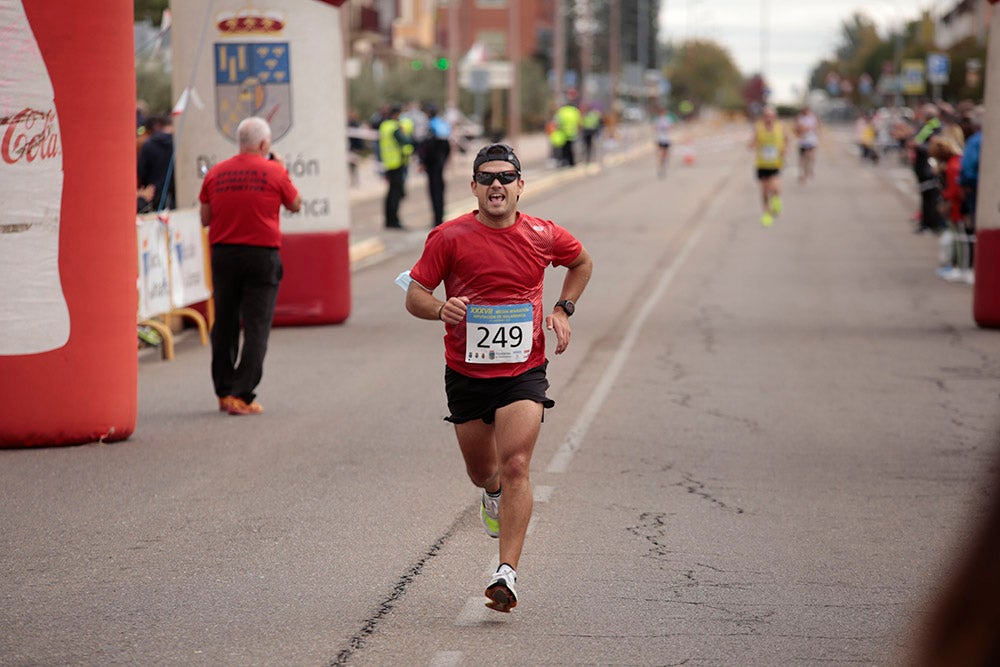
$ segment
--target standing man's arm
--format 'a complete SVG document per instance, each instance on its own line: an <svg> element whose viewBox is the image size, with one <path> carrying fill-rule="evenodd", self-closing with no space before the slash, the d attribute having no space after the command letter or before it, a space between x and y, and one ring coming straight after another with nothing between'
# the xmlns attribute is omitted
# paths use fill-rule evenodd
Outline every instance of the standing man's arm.
<svg viewBox="0 0 1000 667"><path fill-rule="evenodd" d="M302 198L301 194L297 194L295 198L290 205L286 205L286 207L290 212L295 213L299 212L301 210L302 202Z"/></svg>
<svg viewBox="0 0 1000 667"><path fill-rule="evenodd" d="M593 266L593 261L588 251L584 248L573 262L568 265L560 294L559 300L567 300L575 302L582 294L591 277ZM555 308L552 313L545 318L546 329L556 332L557 342L555 354L560 354L565 351L570 342L571 330L569 323L569 317L562 308Z"/></svg>
<svg viewBox="0 0 1000 667"><path fill-rule="evenodd" d="M297 213L301 210L302 202L302 195L296 190L296 195L294 199L289 202L282 202L286 209L293 213ZM275 162L285 168L287 173L287 169L284 160L278 153L273 152L269 152L267 156L269 160ZM289 176L289 183L290 181L290 174Z"/></svg>
<svg viewBox="0 0 1000 667"><path fill-rule="evenodd" d="M206 203L201 203L200 208L200 216L201 224L205 227L209 227L211 220L211 208L210 204Z"/></svg>

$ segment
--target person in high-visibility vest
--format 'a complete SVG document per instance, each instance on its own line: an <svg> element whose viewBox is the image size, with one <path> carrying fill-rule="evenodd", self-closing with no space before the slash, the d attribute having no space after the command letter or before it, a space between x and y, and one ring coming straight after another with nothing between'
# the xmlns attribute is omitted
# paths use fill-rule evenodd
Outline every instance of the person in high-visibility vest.
<svg viewBox="0 0 1000 667"><path fill-rule="evenodd" d="M560 167L565 165L564 158L564 148L566 141L565 135L557 126L554 122L547 123L547 133L551 148L551 158L555 167Z"/></svg>
<svg viewBox="0 0 1000 667"><path fill-rule="evenodd" d="M390 107L389 114L379 127L379 153L388 183L388 189L385 201L385 228L390 229L403 229L398 216L399 205L405 193L404 189L405 171L408 155L404 154L404 146L408 145L412 146L413 142L400 125L399 118L401 107L398 103Z"/></svg>
<svg viewBox="0 0 1000 667"><path fill-rule="evenodd" d="M754 124L754 133L749 146L755 151L757 177L760 183L763 208L761 224L767 227L773 224L775 217L781 212L782 204L780 196L780 174L786 148L785 136L782 124L777 119L777 114L774 106L768 105L763 110L761 118Z"/></svg>
<svg viewBox="0 0 1000 667"><path fill-rule="evenodd" d="M556 111L555 122L559 130L565 138L565 142L562 147L562 155L564 164L571 167L575 165L574 145L577 138L582 121L582 115L579 108L570 102L562 106Z"/></svg>
<svg viewBox="0 0 1000 667"><path fill-rule="evenodd" d="M582 119L583 134L585 154L585 162L588 164L592 161L594 141L600 132L603 122L603 117L601 111L594 106L589 106Z"/></svg>

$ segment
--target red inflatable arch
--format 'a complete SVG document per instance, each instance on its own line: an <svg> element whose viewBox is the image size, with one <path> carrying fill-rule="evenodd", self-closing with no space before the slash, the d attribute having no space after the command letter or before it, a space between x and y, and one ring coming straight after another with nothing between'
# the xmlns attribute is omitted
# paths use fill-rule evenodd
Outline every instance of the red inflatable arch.
<svg viewBox="0 0 1000 667"><path fill-rule="evenodd" d="M0 33L4 37L0 81L0 284L0 446L61 445L126 439L135 429L137 406L135 182L135 96L132 1L56 2L49 0L0 0Z"/></svg>

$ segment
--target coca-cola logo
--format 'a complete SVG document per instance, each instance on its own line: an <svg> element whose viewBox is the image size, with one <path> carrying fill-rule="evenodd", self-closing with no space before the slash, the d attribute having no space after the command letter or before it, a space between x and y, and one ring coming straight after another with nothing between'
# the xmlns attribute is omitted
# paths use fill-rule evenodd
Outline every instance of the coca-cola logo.
<svg viewBox="0 0 1000 667"><path fill-rule="evenodd" d="M39 160L52 159L60 154L59 137L54 110L44 111L27 108L10 117L0 119L0 126L6 126L0 146L0 159L9 164L14 164L23 160L29 163Z"/></svg>

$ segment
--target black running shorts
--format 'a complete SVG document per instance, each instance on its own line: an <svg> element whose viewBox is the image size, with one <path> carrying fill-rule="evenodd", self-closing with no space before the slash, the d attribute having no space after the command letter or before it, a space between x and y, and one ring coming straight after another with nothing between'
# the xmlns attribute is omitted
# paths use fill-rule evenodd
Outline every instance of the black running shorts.
<svg viewBox="0 0 1000 667"><path fill-rule="evenodd" d="M758 180L764 180L772 178L779 175L781 169L769 168L757 168L757 176Z"/></svg>
<svg viewBox="0 0 1000 667"><path fill-rule="evenodd" d="M445 380L445 388L451 415L444 419L454 424L458 424L481 419L488 425L494 423L496 410L520 400L530 400L540 404L545 408L552 408L556 403L545 395L549 385L546 375L547 361L542 365L529 370L517 376L494 378L471 378L446 367Z"/></svg>

